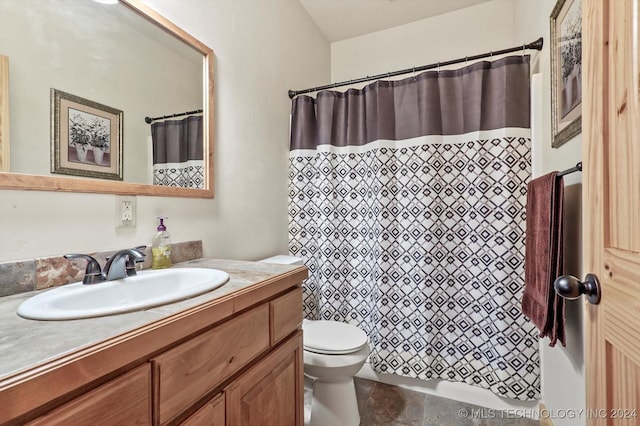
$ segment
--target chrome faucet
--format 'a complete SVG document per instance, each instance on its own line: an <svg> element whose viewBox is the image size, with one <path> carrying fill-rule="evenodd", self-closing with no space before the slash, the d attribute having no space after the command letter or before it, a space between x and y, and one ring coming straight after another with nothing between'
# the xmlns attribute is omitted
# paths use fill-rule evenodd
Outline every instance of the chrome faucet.
<svg viewBox="0 0 640 426"><path fill-rule="evenodd" d="M83 254L68 254L63 256L68 259L80 258L88 260L83 280L83 284L94 284L102 282L120 279L130 276L136 276L136 263L143 262L146 258L144 252L145 246L139 246L134 248L121 250L108 259L102 270L96 258Z"/></svg>
<svg viewBox="0 0 640 426"><path fill-rule="evenodd" d="M145 246L141 246L131 249L126 249L119 251L109 258L103 269L103 274L105 277L106 281L121 279L130 276L136 276L136 269L135 264L145 261L146 256L142 250L144 250Z"/></svg>

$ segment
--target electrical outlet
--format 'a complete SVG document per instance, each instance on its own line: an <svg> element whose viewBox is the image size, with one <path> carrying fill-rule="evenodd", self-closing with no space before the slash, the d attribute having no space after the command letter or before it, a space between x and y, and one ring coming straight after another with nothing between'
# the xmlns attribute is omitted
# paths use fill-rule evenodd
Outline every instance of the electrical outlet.
<svg viewBox="0 0 640 426"><path fill-rule="evenodd" d="M131 222L133 219L133 210L132 201L128 200L123 200L121 206L121 218L122 222Z"/></svg>
<svg viewBox="0 0 640 426"><path fill-rule="evenodd" d="M116 219L116 228L128 228L135 227L136 223L136 196L117 196L115 201Z"/></svg>

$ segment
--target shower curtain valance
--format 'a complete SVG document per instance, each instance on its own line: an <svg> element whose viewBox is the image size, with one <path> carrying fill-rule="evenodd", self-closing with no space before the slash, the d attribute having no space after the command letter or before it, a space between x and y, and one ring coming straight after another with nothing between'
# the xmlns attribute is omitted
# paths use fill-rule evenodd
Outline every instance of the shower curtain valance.
<svg viewBox="0 0 640 426"><path fill-rule="evenodd" d="M528 90L523 91L521 87L529 87L529 56L512 56L492 62L483 61L458 70L450 70L426 72L414 77L396 81L377 81L360 90L350 89L345 92L329 91L318 92L316 99L308 96L299 96L293 99L293 115L297 119L292 122L291 137L291 149L315 149L316 145L329 144L336 146L361 145L378 140L402 140L431 135L456 135L479 131L506 128L530 128L529 108L530 100Z"/></svg>

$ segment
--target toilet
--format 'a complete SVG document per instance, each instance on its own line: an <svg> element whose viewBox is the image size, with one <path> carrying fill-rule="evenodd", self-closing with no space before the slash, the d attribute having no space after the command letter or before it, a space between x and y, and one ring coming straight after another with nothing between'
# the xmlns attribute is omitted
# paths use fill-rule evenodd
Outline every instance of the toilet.
<svg viewBox="0 0 640 426"><path fill-rule="evenodd" d="M363 330L353 325L336 321L319 320L315 321L303 319L303 351L304 373L313 383L313 393L309 426L356 426L360 424L360 420L353 377L363 366L370 352L367 337ZM302 260L292 256L279 255L261 261L261 262L287 264L302 264ZM305 412L305 421L307 416Z"/></svg>

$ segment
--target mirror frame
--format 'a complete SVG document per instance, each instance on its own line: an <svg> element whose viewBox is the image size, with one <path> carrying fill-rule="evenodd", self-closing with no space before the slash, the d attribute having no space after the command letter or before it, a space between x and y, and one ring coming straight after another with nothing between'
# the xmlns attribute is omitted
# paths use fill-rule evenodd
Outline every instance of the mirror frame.
<svg viewBox="0 0 640 426"><path fill-rule="evenodd" d="M213 153L213 140L214 130L213 121L214 90L213 67L214 57L213 50L149 7L143 4L141 0L120 0L120 3L158 27L186 43L204 55L203 86L204 93L203 108L203 117L204 135L207 139L203 145L205 151L203 157L205 174L204 189L170 187L145 184L99 180L5 172L0 172L0 189L113 194L178 197L191 198L214 198ZM8 107L8 73L3 73L6 77L7 82L0 81L0 165L8 160L9 148L8 142L9 136Z"/></svg>

